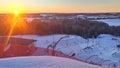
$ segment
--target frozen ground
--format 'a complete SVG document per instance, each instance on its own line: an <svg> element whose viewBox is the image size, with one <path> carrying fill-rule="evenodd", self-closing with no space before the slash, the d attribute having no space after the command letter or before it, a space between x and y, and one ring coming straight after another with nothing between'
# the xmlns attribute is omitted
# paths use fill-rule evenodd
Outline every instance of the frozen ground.
<svg viewBox="0 0 120 68"><path fill-rule="evenodd" d="M111 26L120 26L120 19L103 19L99 20L95 20L98 21L104 22Z"/></svg>
<svg viewBox="0 0 120 68"><path fill-rule="evenodd" d="M55 57L47 56L32 56L30 57L20 57L14 58L4 59L0 59L0 68L81 68L79 67L86 68L99 68L101 67L89 64L74 60L66 58Z"/></svg>
<svg viewBox="0 0 120 68"><path fill-rule="evenodd" d="M60 51L70 56L73 56L83 61L88 62L94 64L102 65L113 66L120 66L120 51L118 47L116 46L119 45L120 45L120 39L119 37L111 36L113 35L101 34L103 35L99 35L97 38L93 38L85 39L79 36L71 35L69 35L69 37L62 39L57 45L55 49L55 50ZM58 40L62 37L68 36L66 35L51 35L45 36L29 35L16 35L18 36L13 36L19 38L33 39L38 40L34 43L36 47L41 47L46 48L51 44L53 44L53 42L57 42L57 40Z"/></svg>

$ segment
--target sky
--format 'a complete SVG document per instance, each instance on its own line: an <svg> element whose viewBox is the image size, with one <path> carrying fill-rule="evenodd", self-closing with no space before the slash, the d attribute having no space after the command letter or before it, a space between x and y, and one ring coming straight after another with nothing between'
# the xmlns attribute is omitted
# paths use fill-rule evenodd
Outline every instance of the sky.
<svg viewBox="0 0 120 68"><path fill-rule="evenodd" d="M91 12L89 13L104 12L120 12L120 0L0 0L0 13L10 13L15 9L16 9L23 13L87 13Z"/></svg>

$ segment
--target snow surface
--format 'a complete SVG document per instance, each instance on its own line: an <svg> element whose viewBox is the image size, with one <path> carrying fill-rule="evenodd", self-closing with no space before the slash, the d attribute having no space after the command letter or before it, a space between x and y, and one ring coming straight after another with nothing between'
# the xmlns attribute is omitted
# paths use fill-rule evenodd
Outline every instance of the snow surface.
<svg viewBox="0 0 120 68"><path fill-rule="evenodd" d="M118 37L116 37L111 35L105 34L101 34L103 35L99 35L97 38L93 38L85 39L79 36L71 35L70 34L68 38L66 38L62 39L57 45L57 48L56 46L55 50L60 51L70 56L74 54L75 54L74 58L75 57L85 62L93 63L94 64L105 65L109 65L114 66L115 63L116 65L120 66L120 62L119 64L120 59L120 55L117 54L120 54L120 51L118 47L117 49L117 45L119 45L120 43L120 38ZM54 42L58 42L56 41L58 40L62 37L67 36L65 35L49 35L45 36L29 35L19 35L15 36L12 37L15 37L20 38L31 39L38 40L33 44L37 47L40 47L47 48L47 46L48 46Z"/></svg>
<svg viewBox="0 0 120 68"><path fill-rule="evenodd" d="M110 15L94 15L90 16L87 16L88 19L110 19L115 18L113 19L118 18L118 16Z"/></svg>
<svg viewBox="0 0 120 68"><path fill-rule="evenodd" d="M4 59L0 59L0 68L81 68L79 67L86 68L101 68L98 66L89 64L74 60L66 58L55 57L49 56L32 56L28 57L20 57L12 58Z"/></svg>
<svg viewBox="0 0 120 68"><path fill-rule="evenodd" d="M41 20L41 18L37 17L39 18L24 18L27 22L31 23L33 20L38 19L36 20Z"/></svg>
<svg viewBox="0 0 120 68"><path fill-rule="evenodd" d="M95 20L97 21L104 22L111 26L120 26L120 19L102 19L100 20Z"/></svg>

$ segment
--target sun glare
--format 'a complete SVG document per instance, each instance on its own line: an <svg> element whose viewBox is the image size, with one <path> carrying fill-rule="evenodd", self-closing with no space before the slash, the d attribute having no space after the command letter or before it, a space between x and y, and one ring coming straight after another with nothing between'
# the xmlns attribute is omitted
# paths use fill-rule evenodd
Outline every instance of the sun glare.
<svg viewBox="0 0 120 68"><path fill-rule="evenodd" d="M17 11L15 8L14 13L15 15L19 15L18 9Z"/></svg>
<svg viewBox="0 0 120 68"><path fill-rule="evenodd" d="M13 32L18 20L19 14L18 10L15 9L13 13L14 13L14 17L12 23L11 21L12 25L10 31L8 34L8 37L5 44L7 46L9 43L10 38Z"/></svg>

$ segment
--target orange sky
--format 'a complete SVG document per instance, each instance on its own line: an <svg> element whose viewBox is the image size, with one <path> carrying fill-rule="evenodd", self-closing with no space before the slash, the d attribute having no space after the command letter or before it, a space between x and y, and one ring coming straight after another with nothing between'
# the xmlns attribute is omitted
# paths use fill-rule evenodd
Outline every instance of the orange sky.
<svg viewBox="0 0 120 68"><path fill-rule="evenodd" d="M16 9L23 13L57 13L55 12L60 13L84 13L88 12L86 13L91 12L120 12L120 0L0 0L0 5L1 3L0 9L0 13L9 13L13 12L14 9Z"/></svg>

